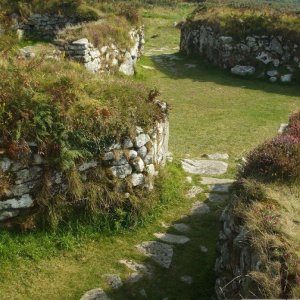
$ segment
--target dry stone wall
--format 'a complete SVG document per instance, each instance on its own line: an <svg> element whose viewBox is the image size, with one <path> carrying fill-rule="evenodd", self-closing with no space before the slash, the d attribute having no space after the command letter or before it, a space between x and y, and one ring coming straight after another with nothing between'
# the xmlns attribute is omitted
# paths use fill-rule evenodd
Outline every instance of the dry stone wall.
<svg viewBox="0 0 300 300"><path fill-rule="evenodd" d="M94 158L88 161L84 161L77 164L77 169L83 182L88 182L89 172L96 168L100 168L115 184L112 191L123 193L127 193L122 188L121 181L125 179L130 182L133 189L152 189L155 176L158 174L159 167L165 165L168 151L169 129L169 124L167 116L167 106L164 102L156 101L164 114L164 119L155 123L152 130L146 132L140 127L136 127L136 137L133 139L129 137L124 138L122 141L113 143L99 154L96 152ZM36 143L30 143L30 157L25 162L21 159L15 160L11 159L4 150L0 156L0 177L2 184L2 195L0 199L0 224L15 217L29 213L37 207L36 198L45 183L43 180L45 172L50 172L51 184L51 194L54 195L66 191L68 187L66 175L61 171L49 168L42 154L38 153L38 149ZM3 150L4 145L0 145Z"/></svg>
<svg viewBox="0 0 300 300"><path fill-rule="evenodd" d="M64 51L68 57L78 62L83 63L88 70L94 73L100 71L105 72L103 71L117 70L124 74L130 76L135 74L135 66L139 57L141 56L145 42L144 37L144 28L143 26L139 28L131 30L128 35L128 39L131 39L133 46L129 49L122 49L114 44L107 45L103 46L99 49L94 46L88 39L84 38L69 43L63 40L55 40L55 43L61 51Z"/></svg>
<svg viewBox="0 0 300 300"><path fill-rule="evenodd" d="M238 38L231 36L225 35L204 23L191 24L188 22L181 27L181 38L180 47L181 51L189 55L199 55L213 64L225 69L229 69L234 74L242 76L250 75L254 75L261 78L266 77L272 82L280 81L283 82L289 82L295 79L299 79L300 69L300 42L293 41L282 35L250 35L244 38Z"/></svg>

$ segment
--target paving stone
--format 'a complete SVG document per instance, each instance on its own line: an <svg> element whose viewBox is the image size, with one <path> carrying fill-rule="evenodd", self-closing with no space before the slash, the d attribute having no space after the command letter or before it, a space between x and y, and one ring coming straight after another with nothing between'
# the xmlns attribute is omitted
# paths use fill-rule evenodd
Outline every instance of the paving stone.
<svg viewBox="0 0 300 300"><path fill-rule="evenodd" d="M80 300L110 300L110 299L106 294L101 288L96 288L87 292L82 296Z"/></svg>
<svg viewBox="0 0 300 300"><path fill-rule="evenodd" d="M189 198L194 198L199 194L203 192L203 189L202 188L197 186L194 186L187 192L186 197Z"/></svg>
<svg viewBox="0 0 300 300"><path fill-rule="evenodd" d="M212 160L198 160L184 159L182 162L183 169L187 172L192 174L203 175L221 175L227 172L228 164L224 162L220 161Z"/></svg>
<svg viewBox="0 0 300 300"><path fill-rule="evenodd" d="M137 245L137 249L142 253L147 256L151 258L157 263L161 266L165 268L169 268L171 264L173 255L173 250L172 246L160 242L154 241L147 241Z"/></svg>
<svg viewBox="0 0 300 300"><path fill-rule="evenodd" d="M236 181L232 179L222 179L210 177L202 177L201 181L200 179L201 184L205 185L209 185L226 184L230 184Z"/></svg>
<svg viewBox="0 0 300 300"><path fill-rule="evenodd" d="M191 276L185 275L184 276L180 276L182 277L180 278L182 282L183 282L190 285L193 283L193 278Z"/></svg>
<svg viewBox="0 0 300 300"><path fill-rule="evenodd" d="M217 193L228 193L230 188L232 184L216 184L214 185L209 185L208 188L210 191Z"/></svg>
<svg viewBox="0 0 300 300"><path fill-rule="evenodd" d="M201 244L200 249L203 253L207 253L208 252L208 248L202 245Z"/></svg>
<svg viewBox="0 0 300 300"><path fill-rule="evenodd" d="M105 278L107 284L113 289L118 289L123 286L122 280L121 279L119 275L111 274L106 274L102 276Z"/></svg>
<svg viewBox="0 0 300 300"><path fill-rule="evenodd" d="M131 284L136 283L142 279L143 279L144 275L143 274L138 272L133 272L135 273L130 274L128 280L125 282Z"/></svg>
<svg viewBox="0 0 300 300"><path fill-rule="evenodd" d="M206 157L211 160L227 160L229 159L229 155L226 153L215 153L213 154L205 154L204 157Z"/></svg>
<svg viewBox="0 0 300 300"><path fill-rule="evenodd" d="M226 194L209 193L208 193L206 194L205 194L207 198L210 202L223 202L229 199L229 196Z"/></svg>
<svg viewBox="0 0 300 300"><path fill-rule="evenodd" d="M208 205L202 202L198 202L200 201L196 202L195 202L192 207L191 212L192 215L197 216L198 214L198 216L210 213L210 209Z"/></svg>
<svg viewBox="0 0 300 300"><path fill-rule="evenodd" d="M119 264L120 263L124 265L131 270L135 272L138 272L143 273L149 275L151 274L151 270L146 266L142 264L140 264L132 260L119 260Z"/></svg>
<svg viewBox="0 0 300 300"><path fill-rule="evenodd" d="M190 226L186 224L182 223L175 223L177 224L173 224L172 227L177 230L177 231L182 233L186 233L190 231Z"/></svg>
<svg viewBox="0 0 300 300"><path fill-rule="evenodd" d="M173 244L184 244L186 243L191 240L188 237L180 235L177 235L165 233L155 233L154 236L161 240L161 241Z"/></svg>

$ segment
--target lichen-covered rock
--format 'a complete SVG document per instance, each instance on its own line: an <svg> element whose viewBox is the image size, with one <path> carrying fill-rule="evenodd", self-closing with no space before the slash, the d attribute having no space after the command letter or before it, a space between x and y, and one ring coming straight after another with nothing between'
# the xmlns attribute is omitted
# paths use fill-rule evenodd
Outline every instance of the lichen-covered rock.
<svg viewBox="0 0 300 300"><path fill-rule="evenodd" d="M251 66L246 66L238 65L232 68L231 69L231 73L237 75L242 76L246 76L253 75L255 72L255 67Z"/></svg>

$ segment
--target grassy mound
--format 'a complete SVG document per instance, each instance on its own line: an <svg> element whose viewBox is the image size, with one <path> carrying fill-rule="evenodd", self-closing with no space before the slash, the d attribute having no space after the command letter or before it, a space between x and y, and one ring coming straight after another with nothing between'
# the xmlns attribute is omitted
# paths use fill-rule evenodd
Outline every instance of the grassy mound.
<svg viewBox="0 0 300 300"><path fill-rule="evenodd" d="M298 42L300 38L300 18L294 13L281 11L267 7L254 8L248 7L240 8L225 6L220 7L208 6L199 6L189 17L186 26L197 26L200 24L206 24L211 26L214 30L223 34L232 36L238 39L242 39L250 35L266 35L271 34L283 35L287 38L293 41Z"/></svg>

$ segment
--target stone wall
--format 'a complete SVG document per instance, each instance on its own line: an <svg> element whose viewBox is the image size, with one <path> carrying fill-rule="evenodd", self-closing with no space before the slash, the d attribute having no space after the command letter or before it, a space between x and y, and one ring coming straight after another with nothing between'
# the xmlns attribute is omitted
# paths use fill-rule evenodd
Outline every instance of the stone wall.
<svg viewBox="0 0 300 300"><path fill-rule="evenodd" d="M106 71L117 70L126 75L134 75L135 71L135 66L138 58L141 56L145 41L144 38L144 28L143 26L139 28L131 30L128 35L128 39L132 39L133 45L130 49L121 49L116 45L112 44L103 46L99 49L92 44L85 38L69 43L63 40L55 40L55 43L61 51L64 51L68 57L78 62L83 63L88 70L95 73L99 71Z"/></svg>
<svg viewBox="0 0 300 300"><path fill-rule="evenodd" d="M133 189L139 188L152 189L154 178L158 173L158 169L166 163L166 157L168 152L169 126L167 115L167 106L164 102L156 101L164 115L164 119L159 122L157 121L150 132L146 132L140 127L136 128L136 137L132 139L128 137L118 142L113 143L99 154L96 152L94 158L88 161L84 161L77 164L77 169L83 182L88 182L89 172L96 168L100 168L106 174L107 178L114 179L115 185L112 189L116 192L126 193L122 188L121 181L125 179L130 182ZM54 195L67 190L67 179L65 174L58 170L50 170L42 154L38 153L38 149L36 143L30 143L30 157L24 161L20 159L16 160L11 159L4 150L1 151L0 158L0 162L2 193L0 200L0 223L21 215L27 214L36 207L36 198L45 183L43 181L45 171L50 172L51 184L51 194ZM4 149L4 145L0 145L0 149Z"/></svg>
<svg viewBox="0 0 300 300"><path fill-rule="evenodd" d="M247 75L254 75L261 78L266 77L272 82L278 81L289 82L294 78L299 78L300 68L300 41L295 42L290 40L284 36L275 35L264 35L260 36L254 35L248 36L244 38L237 38L223 34L204 23L191 24L188 22L181 26L181 38L180 47L181 51L189 55L199 55L213 64L225 69L230 69L233 74L244 76Z"/></svg>
<svg viewBox="0 0 300 300"><path fill-rule="evenodd" d="M19 29L23 31L25 36L33 36L41 38L41 39L50 40L54 39L58 31L66 27L66 26L78 23L78 19L61 15L55 15L43 14L45 15L37 14L32 14L27 20L19 25Z"/></svg>

